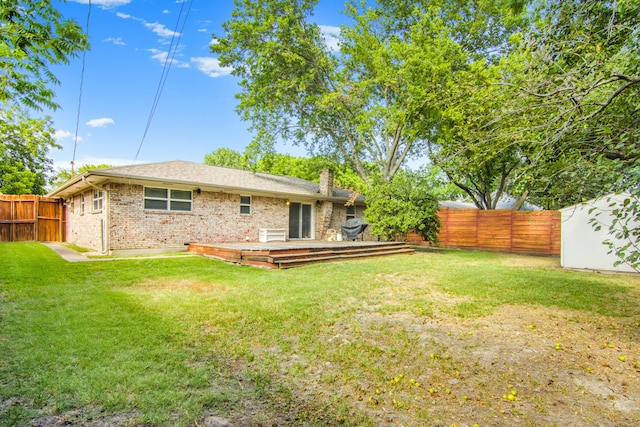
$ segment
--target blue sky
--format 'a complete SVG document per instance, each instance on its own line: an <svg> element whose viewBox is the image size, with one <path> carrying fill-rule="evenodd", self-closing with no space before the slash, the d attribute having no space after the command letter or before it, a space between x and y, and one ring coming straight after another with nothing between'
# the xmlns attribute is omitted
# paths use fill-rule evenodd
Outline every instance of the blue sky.
<svg viewBox="0 0 640 427"><path fill-rule="evenodd" d="M247 123L241 121L235 111L236 102L234 95L239 89L236 79L229 75L229 70L220 67L209 48L213 33L222 34L221 23L230 18L233 7L233 0L92 0L88 30L92 50L86 53L82 96L79 104L82 63L82 56L72 60L69 65L52 67L52 71L62 83L54 89L61 109L49 113L53 119L57 143L63 147L49 152L56 168L69 168L75 152L75 165L108 163L113 165L174 160L202 162L206 154L224 146L242 152L251 139ZM342 12L344 0L321 0L315 12L315 21L330 34L346 19ZM145 134L168 52L178 22L179 44L151 122ZM68 0L58 6L66 18L72 18L85 28L89 9L89 0ZM296 155L305 155L301 148L284 145L278 150ZM189 13L186 25L182 26L188 8ZM78 139L75 145L76 123ZM135 157L142 142L140 153Z"/></svg>

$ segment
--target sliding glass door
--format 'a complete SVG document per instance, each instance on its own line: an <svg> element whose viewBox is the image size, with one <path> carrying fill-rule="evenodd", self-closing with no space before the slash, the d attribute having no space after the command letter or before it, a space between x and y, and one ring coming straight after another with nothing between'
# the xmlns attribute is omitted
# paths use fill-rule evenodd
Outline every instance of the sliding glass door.
<svg viewBox="0 0 640 427"><path fill-rule="evenodd" d="M289 238L294 239L312 239L312 207L310 204L294 203L290 203L289 216Z"/></svg>

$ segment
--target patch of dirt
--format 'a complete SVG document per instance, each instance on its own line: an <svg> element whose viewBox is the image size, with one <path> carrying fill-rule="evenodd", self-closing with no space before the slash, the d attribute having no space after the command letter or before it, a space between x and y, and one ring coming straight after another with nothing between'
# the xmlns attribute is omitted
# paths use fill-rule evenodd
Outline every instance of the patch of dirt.
<svg viewBox="0 0 640 427"><path fill-rule="evenodd" d="M227 415L223 416L211 413L206 415L200 420L196 420L192 425L196 427L237 427L252 426L257 427L290 426L298 425L293 421L293 408L286 411L286 403L275 401L262 401L251 398L247 398L227 410ZM30 427L58 427L62 426L73 427L140 427L156 425L144 422L141 414L137 411L130 411L114 414L107 414L89 407L75 410L59 415L49 415L38 418L31 422ZM19 403L14 400L3 402L0 406L0 415L11 406ZM246 378L239 380L240 387L254 387ZM179 423L180 414L175 414L173 418L177 425L183 425Z"/></svg>
<svg viewBox="0 0 640 427"><path fill-rule="evenodd" d="M131 411L110 415L106 415L89 408L87 409L71 411L62 415L56 415L46 416L32 421L31 427L57 427L62 426L85 427L131 427L139 425L136 421L140 415L135 411Z"/></svg>
<svg viewBox="0 0 640 427"><path fill-rule="evenodd" d="M409 356L398 354L399 365L382 380L373 375L340 385L338 393L379 425L402 426L416 425L471 426L476 423L482 426L523 425L538 426L640 426L640 318L615 320L603 316L533 307L511 306L502 307L491 316L471 320L439 315L435 318L421 317L406 312L382 314L366 306L352 317L350 324L335 325L334 330L339 333L327 339L327 344L347 348L357 340L378 346L381 358L393 357L393 352L411 352ZM313 388L326 395L330 392L317 387L322 378L327 378L335 368L328 362L308 369L314 380L303 385L306 389ZM381 335L405 334L410 347L405 349L386 343ZM371 369L377 368L373 359Z"/></svg>

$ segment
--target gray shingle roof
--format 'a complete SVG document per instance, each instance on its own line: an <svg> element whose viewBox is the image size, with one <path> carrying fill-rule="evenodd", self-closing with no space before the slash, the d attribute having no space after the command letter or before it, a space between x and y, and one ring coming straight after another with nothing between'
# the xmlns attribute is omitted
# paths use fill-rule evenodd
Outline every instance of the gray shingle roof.
<svg viewBox="0 0 640 427"><path fill-rule="evenodd" d="M85 173L87 179L91 176L115 179L125 179L133 181L151 181L196 187L232 191L252 193L261 193L304 197L325 198L320 196L318 183L297 178L259 173L244 170L214 166L191 162L177 160L165 162L141 164L93 170ZM345 190L334 188L331 198L348 199L351 193ZM69 183L50 194L55 195L70 184Z"/></svg>

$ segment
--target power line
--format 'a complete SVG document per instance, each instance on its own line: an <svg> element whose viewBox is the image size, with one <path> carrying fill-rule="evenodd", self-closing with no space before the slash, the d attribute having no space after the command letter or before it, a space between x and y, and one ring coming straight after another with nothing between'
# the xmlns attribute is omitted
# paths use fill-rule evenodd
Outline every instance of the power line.
<svg viewBox="0 0 640 427"><path fill-rule="evenodd" d="M82 62L78 103L76 119L76 123L74 141L74 147L72 159L71 164L71 175L73 176L75 173L74 169L75 165L75 160L78 141L78 137L80 116L82 100L83 89L85 69L86 55L87 50L84 50L82 58ZM91 0L89 0L88 4L88 8L86 22L86 31L87 39L89 39L89 26L91 14L91 7L92 5Z"/></svg>
<svg viewBox="0 0 640 427"><path fill-rule="evenodd" d="M179 13L169 47L159 82L156 91L150 112L142 138L132 163L132 166L138 158L142 148L145 139L149 129L167 79L169 71L174 60L176 52L178 48L181 37L184 31L193 2L193 0L190 0L180 31L178 33L178 28L180 25L180 21L182 18L185 2L181 3L180 13Z"/></svg>

